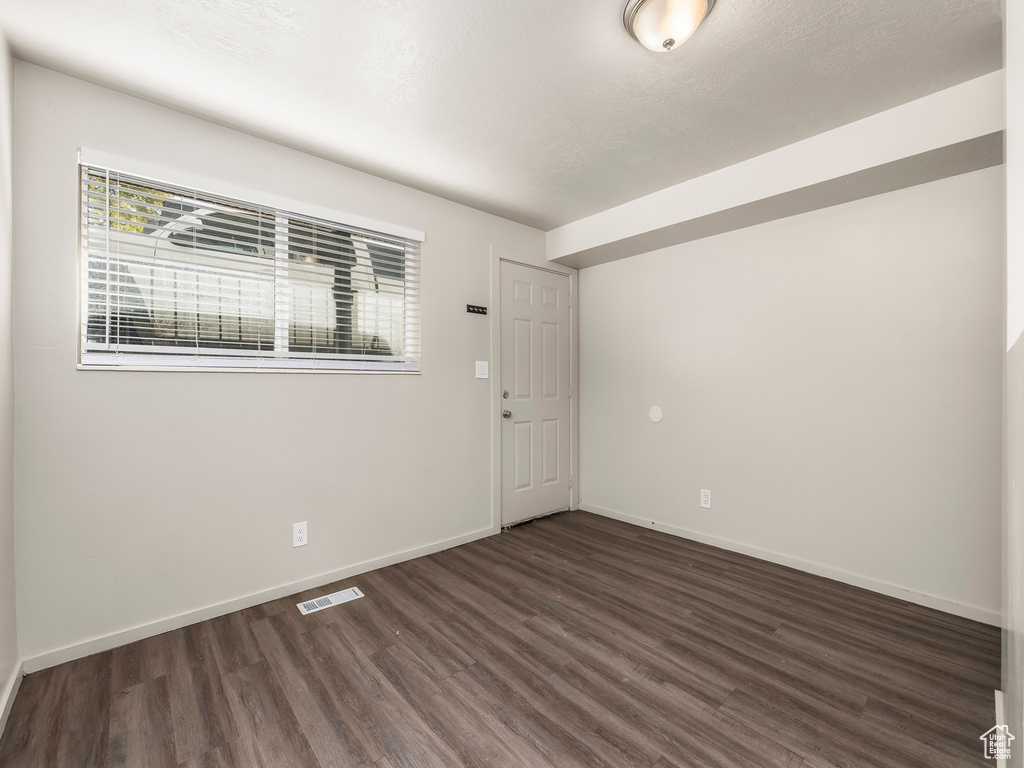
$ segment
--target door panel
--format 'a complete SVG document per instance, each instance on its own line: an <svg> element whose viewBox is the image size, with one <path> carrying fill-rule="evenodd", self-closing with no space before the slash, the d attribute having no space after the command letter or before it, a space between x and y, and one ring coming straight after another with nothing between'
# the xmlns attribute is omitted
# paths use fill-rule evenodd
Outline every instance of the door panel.
<svg viewBox="0 0 1024 768"><path fill-rule="evenodd" d="M516 318L513 321L513 331L512 346L514 351L513 368L513 399L518 400L528 400L532 399L533 338L532 319Z"/></svg>
<svg viewBox="0 0 1024 768"><path fill-rule="evenodd" d="M501 389L510 393L499 406L510 415L502 420L502 524L506 525L569 507L569 371L569 277L503 260L501 264Z"/></svg>
<svg viewBox="0 0 1024 768"><path fill-rule="evenodd" d="M559 439L559 419L546 419L543 423L543 466L544 472L542 482L546 485L558 482L559 478L559 463L558 459Z"/></svg>
<svg viewBox="0 0 1024 768"><path fill-rule="evenodd" d="M558 336L559 324L546 321L542 323L542 359L543 373L542 378L543 382L542 397L546 399L558 398L559 364L559 349Z"/></svg>
<svg viewBox="0 0 1024 768"><path fill-rule="evenodd" d="M514 491L520 491L532 489L533 451L533 442L532 438L533 428L532 422L526 421L513 423L514 437L514 467L512 473L514 481Z"/></svg>

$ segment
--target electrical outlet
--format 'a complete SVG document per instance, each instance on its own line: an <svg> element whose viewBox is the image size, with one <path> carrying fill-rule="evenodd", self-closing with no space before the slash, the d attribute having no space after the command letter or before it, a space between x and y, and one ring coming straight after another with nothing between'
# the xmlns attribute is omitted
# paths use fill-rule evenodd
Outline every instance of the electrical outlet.
<svg viewBox="0 0 1024 768"><path fill-rule="evenodd" d="M293 523L293 547L299 547L307 545L308 541L308 537L307 522Z"/></svg>
<svg viewBox="0 0 1024 768"><path fill-rule="evenodd" d="M701 489L700 494L700 507L711 509L711 490Z"/></svg>

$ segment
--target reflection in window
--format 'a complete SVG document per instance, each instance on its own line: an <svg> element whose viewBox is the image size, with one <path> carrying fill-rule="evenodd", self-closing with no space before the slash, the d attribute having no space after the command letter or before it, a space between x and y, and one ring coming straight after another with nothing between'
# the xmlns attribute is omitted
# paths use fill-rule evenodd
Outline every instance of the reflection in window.
<svg viewBox="0 0 1024 768"><path fill-rule="evenodd" d="M416 359L419 339L415 299L416 244L365 231L114 174L99 169L83 171L83 209L86 279L84 354L103 351L229 355L306 360L369 360L405 362Z"/></svg>

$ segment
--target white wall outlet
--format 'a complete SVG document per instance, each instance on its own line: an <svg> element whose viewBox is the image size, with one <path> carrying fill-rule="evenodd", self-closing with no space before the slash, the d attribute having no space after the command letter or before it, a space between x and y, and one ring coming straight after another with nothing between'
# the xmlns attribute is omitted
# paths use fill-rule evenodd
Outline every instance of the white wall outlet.
<svg viewBox="0 0 1024 768"><path fill-rule="evenodd" d="M701 489L700 494L700 507L711 509L711 491L706 489Z"/></svg>
<svg viewBox="0 0 1024 768"><path fill-rule="evenodd" d="M293 524L293 547L298 547L307 545L308 541L307 521Z"/></svg>
<svg viewBox="0 0 1024 768"><path fill-rule="evenodd" d="M476 361L475 365L476 377L478 379L487 379L489 375L489 366L488 361Z"/></svg>

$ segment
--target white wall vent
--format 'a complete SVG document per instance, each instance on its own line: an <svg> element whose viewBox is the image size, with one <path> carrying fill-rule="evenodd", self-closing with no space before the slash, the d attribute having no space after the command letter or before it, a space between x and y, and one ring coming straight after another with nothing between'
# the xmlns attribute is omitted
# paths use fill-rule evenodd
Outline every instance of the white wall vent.
<svg viewBox="0 0 1024 768"><path fill-rule="evenodd" d="M353 587L332 594L297 604L302 616L363 597L365 595L357 588Z"/></svg>

